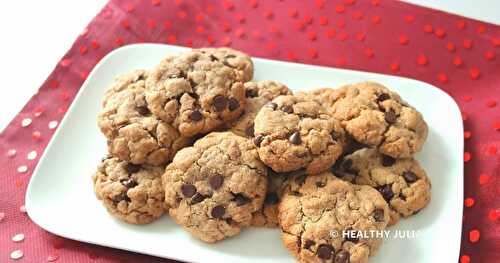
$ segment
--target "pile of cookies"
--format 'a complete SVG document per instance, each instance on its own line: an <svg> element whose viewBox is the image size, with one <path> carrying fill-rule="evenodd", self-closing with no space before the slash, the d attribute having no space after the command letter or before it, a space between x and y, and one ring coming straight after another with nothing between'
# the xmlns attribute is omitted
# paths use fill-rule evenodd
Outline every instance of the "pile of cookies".
<svg viewBox="0 0 500 263"><path fill-rule="evenodd" d="M286 86L275 81L253 81L253 64L249 55L227 48L201 48L167 56L152 70L138 70L119 77L106 91L98 119L98 126L107 139L109 155L103 159L93 177L95 194L112 216L133 224L148 224L167 212L174 221L194 236L206 242L213 243L236 235L248 226L281 228L284 245L299 262L367 262L381 244L382 238L331 234L360 231L381 230L419 211L429 203L431 183L424 170L412 156L421 150L427 136L428 128L421 114L392 91L379 84L367 82L344 86L336 89L326 88L294 93Z"/></svg>

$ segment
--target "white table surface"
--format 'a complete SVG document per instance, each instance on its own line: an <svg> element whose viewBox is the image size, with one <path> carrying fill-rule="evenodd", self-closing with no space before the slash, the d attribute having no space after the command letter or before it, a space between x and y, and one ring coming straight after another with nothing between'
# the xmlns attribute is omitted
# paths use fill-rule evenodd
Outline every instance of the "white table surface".
<svg viewBox="0 0 500 263"><path fill-rule="evenodd" d="M4 129L13 118L29 100L53 69L57 63L85 27L104 5L108 1L104 0L34 1L10 1L3 3L0 12L0 31L2 35L2 40L0 46L0 68L3 79L1 90L5 93L0 97L0 131ZM404 0L407 2L430 7L491 23L500 24L500 1L490 0Z"/></svg>

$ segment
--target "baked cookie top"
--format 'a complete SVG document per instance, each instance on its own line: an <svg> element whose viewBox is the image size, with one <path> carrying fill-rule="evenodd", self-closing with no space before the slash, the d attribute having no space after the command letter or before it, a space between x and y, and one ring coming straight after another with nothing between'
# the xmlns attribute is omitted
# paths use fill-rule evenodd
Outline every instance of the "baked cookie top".
<svg viewBox="0 0 500 263"><path fill-rule="evenodd" d="M254 143L259 149L259 156L263 162L277 172L286 172L298 170L304 168L309 173L314 174L328 169L342 153L345 142L344 131L337 120L333 118L321 104L307 96L299 96L290 95L278 97L263 107L256 116L254 125L255 133Z"/></svg>
<svg viewBox="0 0 500 263"><path fill-rule="evenodd" d="M326 88L310 92L309 94L317 98L326 105L329 105L333 113L334 117L340 120L347 133L359 142L371 146L377 147L380 152L395 158L401 158L410 157L421 149L427 137L428 129L427 125L422 116L417 110L402 100L398 94L377 83L371 82L364 82L351 85L347 85L335 90Z"/></svg>
<svg viewBox="0 0 500 263"><path fill-rule="evenodd" d="M250 57L243 53L227 48L208 48L204 49L195 49L175 55L169 55L154 68L149 75L146 82L146 99L151 112L166 122L177 128L183 136L193 136L211 131L223 123L237 118L243 110L245 105L245 92L243 83L251 79L253 74L253 65Z"/></svg>
<svg viewBox="0 0 500 263"><path fill-rule="evenodd" d="M381 244L383 240L374 236L359 236L357 231L380 231L385 229L389 219L389 210L386 202L376 190L368 186L354 185L339 179L329 172L325 172L318 175L298 176L288 184L279 207L279 220L282 230L282 238L286 247L299 262L338 262L363 263L368 261L369 256L372 256ZM348 237L343 233L352 233Z"/></svg>
<svg viewBox="0 0 500 263"><path fill-rule="evenodd" d="M276 81L264 80L265 81L251 82L245 82L246 106L242 115L236 120L229 124L230 130L235 134L246 137L254 137L254 119L258 112L264 105L280 95L291 95L292 93L288 87Z"/></svg>
<svg viewBox="0 0 500 263"><path fill-rule="evenodd" d="M178 152L166 169L164 176L165 198L171 217L193 235L206 242L212 243L238 234L241 228L250 225L253 213L261 208L266 194L267 180L267 169L258 158L257 150L251 141L228 132L213 132L197 141L194 146L185 148Z"/></svg>
<svg viewBox="0 0 500 263"><path fill-rule="evenodd" d="M391 217L390 226L398 222L400 217L408 217L418 212L422 209L430 202L431 196L431 183L424 170L420 165L418 161L412 158L396 159L379 153L374 149L365 148L357 151L352 154L347 156L333 168L333 172L342 179L347 180L356 184L372 186L380 192L389 205L391 212Z"/></svg>
<svg viewBox="0 0 500 263"><path fill-rule="evenodd" d="M164 166L137 165L126 162L113 157L105 159L98 166L97 171L92 178L94 185L94 189L96 196L103 204L111 215L126 222L134 224L146 224L151 222L160 217L164 212L164 192L161 179L164 170Z"/></svg>
<svg viewBox="0 0 500 263"><path fill-rule="evenodd" d="M147 72L143 70L138 70L127 74L120 76L106 92L103 104L103 108L98 116L97 121L99 128L106 137L108 141L108 149L111 154L118 157L123 160L138 164L162 165L170 161L178 150L191 142L191 139L180 135L176 128L152 115L147 106L145 98L145 80L147 76Z"/></svg>

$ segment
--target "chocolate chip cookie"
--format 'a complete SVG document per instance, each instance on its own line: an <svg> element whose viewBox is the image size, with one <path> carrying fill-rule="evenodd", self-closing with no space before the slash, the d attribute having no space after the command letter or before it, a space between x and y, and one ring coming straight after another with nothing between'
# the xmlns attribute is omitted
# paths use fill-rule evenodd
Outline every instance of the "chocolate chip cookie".
<svg viewBox="0 0 500 263"><path fill-rule="evenodd" d="M164 166L138 165L132 164L114 157L110 157L102 161L93 177L94 189L96 196L101 201L111 215L126 222L134 224L146 224L151 222L160 217L164 212L164 191L161 179L164 170Z"/></svg>
<svg viewBox="0 0 500 263"><path fill-rule="evenodd" d="M431 196L431 183L425 172L417 160L412 158L396 159L379 153L375 150L366 148L357 151L352 154L347 156L333 168L334 173L341 178L360 185L368 185L377 189L388 203L391 210L391 216L390 225L397 223L401 217L408 217L416 213L425 207L430 202Z"/></svg>
<svg viewBox="0 0 500 263"><path fill-rule="evenodd" d="M235 135L230 132L213 132L197 141L194 146L185 148L178 152L166 169L164 176L165 198L171 217L193 235L206 242L212 243L238 234L242 228L250 225L252 218L252 213L260 209L265 198L267 183L267 169L258 158L257 151L251 140Z"/></svg>
<svg viewBox="0 0 500 263"><path fill-rule="evenodd" d="M143 70L138 70L131 73L120 76L107 91L103 103L103 108L98 117L97 122L100 129L106 137L108 141L108 149L111 154L123 160L136 164L145 164L160 165L165 164L171 160L176 152L181 148L191 143L191 139L180 135L176 128L152 115L147 106L145 98L145 80L147 76L147 72Z"/></svg>
<svg viewBox="0 0 500 263"><path fill-rule="evenodd" d="M234 133L241 136L250 137L254 137L254 121L255 117L259 111L264 105L280 95L291 95L292 93L290 89L285 85L275 81L265 80L266 81L252 82L248 82L244 84L246 97L246 106L242 115L237 119L228 125L230 130Z"/></svg>
<svg viewBox="0 0 500 263"><path fill-rule="evenodd" d="M258 147L261 160L277 172L288 172L305 168L308 173L314 174L328 169L342 153L345 142L345 135L340 123L327 112L326 108L316 101L307 96L290 96L279 96L260 110L255 119L255 134L254 143Z"/></svg>
<svg viewBox="0 0 500 263"><path fill-rule="evenodd" d="M359 142L370 146L377 147L380 152L395 158L403 158L410 157L421 149L426 139L428 131L428 127L421 114L415 109L402 100L398 94L377 83L371 82L364 82L345 86L335 90L329 89L322 89L310 92L311 95L316 96L325 104L329 105L333 113L334 117L340 120L347 133Z"/></svg>
<svg viewBox="0 0 500 263"><path fill-rule="evenodd" d="M246 54L227 48L209 48L205 49L195 49L175 55L169 55L156 67L151 72L146 81L146 98L148 106L152 113L179 130L183 136L192 136L212 131L225 122L236 119L242 112L245 106L245 91L243 83L251 79L253 74L253 65L251 59Z"/></svg>
<svg viewBox="0 0 500 263"><path fill-rule="evenodd" d="M383 197L373 187L356 185L336 178L331 172L325 172L318 175L299 176L288 184L279 207L279 220L282 231L282 238L286 247L299 262L312 262L361 263L367 262L369 257L373 255L382 243L382 239L374 235L368 235L358 236L359 231L380 231L385 229L389 220L389 209Z"/></svg>

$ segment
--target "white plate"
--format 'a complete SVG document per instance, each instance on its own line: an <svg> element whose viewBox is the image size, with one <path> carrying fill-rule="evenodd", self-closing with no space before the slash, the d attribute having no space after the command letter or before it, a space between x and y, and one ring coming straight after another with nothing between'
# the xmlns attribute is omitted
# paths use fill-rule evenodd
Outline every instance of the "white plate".
<svg viewBox="0 0 500 263"><path fill-rule="evenodd" d="M282 244L278 230L250 228L237 236L213 245L202 243L185 232L166 216L148 226L134 226L117 221L110 216L95 198L90 177L100 160L106 154L106 142L96 125L96 117L100 109L101 98L105 89L117 75L138 68L152 68L167 54L177 52L184 48L167 45L142 44L123 47L109 54L95 67L82 87L40 161L31 179L26 196L26 208L31 219L38 225L51 233L75 240L163 257L193 262L294 262ZM297 90L303 90L324 86L338 86L342 84L370 80L381 82L398 92L411 104L421 111L430 127L429 137L423 151L417 155L432 181L432 200L428 207L413 217L403 220L391 229L412 230L418 231L418 237L413 239L389 239L371 261L375 263L406 262L404 263L454 262L458 260L461 232L463 189L463 133L461 115L455 102L444 92L426 83L392 76L260 59L255 59L255 80L271 79L280 81Z"/></svg>

